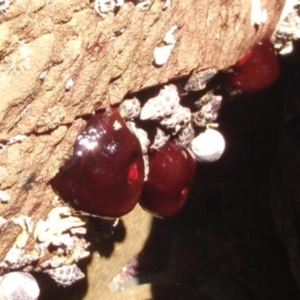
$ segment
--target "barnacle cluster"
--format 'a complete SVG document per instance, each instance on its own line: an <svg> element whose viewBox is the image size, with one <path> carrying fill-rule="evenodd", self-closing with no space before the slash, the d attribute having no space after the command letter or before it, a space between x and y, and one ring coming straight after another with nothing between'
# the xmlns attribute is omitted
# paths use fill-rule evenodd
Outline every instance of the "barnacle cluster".
<svg viewBox="0 0 300 300"><path fill-rule="evenodd" d="M57 105L50 108L43 114L40 117L36 124L36 131L39 132L50 130L57 128L61 123L64 119L67 113L64 107L59 105Z"/></svg>
<svg viewBox="0 0 300 300"><path fill-rule="evenodd" d="M0 267L4 269L6 272L15 270L32 271L41 271L49 273L54 279L58 278L57 283L66 285L82 278L82 274L78 271L72 271L72 279L66 280L57 277L56 268L74 266L81 259L89 255L87 249L89 244L84 237L86 233L86 225L85 221L78 217L72 215L70 207L60 206L52 209L48 214L46 220L39 220L36 222L30 217L22 215L9 220L3 220L3 225L8 222L12 222L21 228L21 232L17 237L13 245L4 258L0 263ZM41 262L34 268L36 261Z"/></svg>
<svg viewBox="0 0 300 300"><path fill-rule="evenodd" d="M176 144L190 149L199 161L206 161L206 157L201 157L202 153L198 149L209 148L211 152L223 153L225 145L225 141L222 145L215 141L216 136L223 136L217 130L211 128L205 128L210 124L216 121L222 100L222 96L214 95L211 91L203 95L199 100L195 102L192 109L181 104L180 97L177 88L173 83L165 86L159 91L158 95L149 99L142 105L136 97L132 99L127 99L120 105L119 110L127 125L138 138L141 144L145 161L147 161L147 155L152 151L159 151L169 140L173 140ZM212 159L208 159L207 161L217 160L221 155L217 155ZM203 130L206 132L205 139L203 139Z"/></svg>

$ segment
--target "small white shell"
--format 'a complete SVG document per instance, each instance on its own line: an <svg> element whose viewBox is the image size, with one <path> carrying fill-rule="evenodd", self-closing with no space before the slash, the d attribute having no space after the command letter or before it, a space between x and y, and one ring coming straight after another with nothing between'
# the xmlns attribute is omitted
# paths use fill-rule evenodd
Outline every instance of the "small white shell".
<svg viewBox="0 0 300 300"><path fill-rule="evenodd" d="M216 161L220 158L223 153L225 149L225 140L221 133L214 129L207 128L204 132L200 134L192 140L191 145L191 150L196 157L197 161L202 162L212 162Z"/></svg>
<svg viewBox="0 0 300 300"><path fill-rule="evenodd" d="M11 272L4 275L0 280L0 300L16 300L20 299L25 300L37 300L40 294L40 290L37 282L35 278L31 274L24 272Z"/></svg>
<svg viewBox="0 0 300 300"><path fill-rule="evenodd" d="M80 270L76 264L72 264L74 265L58 267L56 268L44 271L44 272L48 274L60 285L65 286L69 286L73 284L75 282L85 277L84 273Z"/></svg>
<svg viewBox="0 0 300 300"><path fill-rule="evenodd" d="M0 200L2 203L6 203L11 200L11 196L5 191L4 190L0 190Z"/></svg>
<svg viewBox="0 0 300 300"><path fill-rule="evenodd" d="M167 44L169 45L165 45L157 47L154 48L154 61L155 65L160 66L164 65L168 60L174 47L174 44Z"/></svg>
<svg viewBox="0 0 300 300"><path fill-rule="evenodd" d="M65 90L67 91L71 90L73 87L75 83L72 78L69 78L67 82L66 81Z"/></svg>

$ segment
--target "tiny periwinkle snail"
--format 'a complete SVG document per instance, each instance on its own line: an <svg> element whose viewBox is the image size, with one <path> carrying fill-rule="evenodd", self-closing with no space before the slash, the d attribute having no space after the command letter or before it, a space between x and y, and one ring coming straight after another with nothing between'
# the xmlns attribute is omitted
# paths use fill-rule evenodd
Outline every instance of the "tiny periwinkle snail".
<svg viewBox="0 0 300 300"><path fill-rule="evenodd" d="M187 149L174 143L169 141L158 151L149 154L149 172L147 181L145 181L141 199L139 203L145 210L153 214L154 216L162 218L172 217L178 213L182 209L186 202L192 185L196 169L196 162L194 158Z"/></svg>
<svg viewBox="0 0 300 300"><path fill-rule="evenodd" d="M51 181L52 187L56 190L63 200L67 202L77 211L81 211L88 214L103 217L112 218L116 218L126 214L134 208L140 197L144 179L144 165L141 147L137 138L127 127L123 119L115 108L110 108L106 112L97 114L90 118L84 131L79 135L75 144L73 154L55 177Z"/></svg>

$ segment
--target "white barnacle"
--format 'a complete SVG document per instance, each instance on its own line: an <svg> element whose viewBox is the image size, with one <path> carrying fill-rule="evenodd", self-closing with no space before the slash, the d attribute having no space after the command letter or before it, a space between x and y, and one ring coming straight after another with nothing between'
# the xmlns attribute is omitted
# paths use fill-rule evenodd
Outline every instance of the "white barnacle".
<svg viewBox="0 0 300 300"><path fill-rule="evenodd" d="M139 100L135 97L131 99L127 99L122 102L118 108L119 112L120 112L121 116L127 120L130 120L138 117L140 113L141 109L141 104Z"/></svg>
<svg viewBox="0 0 300 300"><path fill-rule="evenodd" d="M66 83L65 88L66 91L68 91L72 89L75 83L72 78L69 78Z"/></svg>
<svg viewBox="0 0 300 300"><path fill-rule="evenodd" d="M63 252L69 252L73 249L74 243L74 239L75 235L83 235L86 233L85 222L78 217L72 216L71 211L69 207L63 206L65 207L57 207L52 209L48 214L46 220L39 220L36 225L34 231L34 237L38 244L36 248L38 250L41 252L50 245L52 245L56 247Z"/></svg>
<svg viewBox="0 0 300 300"><path fill-rule="evenodd" d="M166 117L171 116L176 111L179 106L180 99L178 93L177 89L175 85L170 84L165 86L160 90L159 94L155 97L149 99L141 109L140 118L142 120L159 120Z"/></svg>
<svg viewBox="0 0 300 300"><path fill-rule="evenodd" d="M9 56L5 57L3 61L8 64L10 65L9 72L9 73L14 72L14 73L21 72L25 70L29 69L31 60L32 52L28 46L29 45L24 42L26 41L20 41L19 44L18 50L13 53Z"/></svg>
<svg viewBox="0 0 300 300"><path fill-rule="evenodd" d="M74 264L67 266L63 266L52 269L47 270L43 271L48 274L60 285L65 286L69 286L75 282L84 278L85 276L84 274L79 268L76 264Z"/></svg>
<svg viewBox="0 0 300 300"><path fill-rule="evenodd" d="M0 14L4 12L9 8L10 4L10 0L0 0Z"/></svg>
<svg viewBox="0 0 300 300"><path fill-rule="evenodd" d="M268 17L268 15L266 9L262 9L261 0L252 0L251 3L251 25L254 26L258 26L266 22Z"/></svg>
<svg viewBox="0 0 300 300"><path fill-rule="evenodd" d="M26 135L23 135L19 134L21 135L17 135L13 137L12 137L8 140L7 145L10 145L15 143L24 141L27 137Z"/></svg>
<svg viewBox="0 0 300 300"><path fill-rule="evenodd" d="M218 131L214 129L208 127L203 133L201 133L193 139L190 146L191 150L199 162L212 162L216 161L220 158L223 153L225 149L225 140L222 134Z"/></svg>
<svg viewBox="0 0 300 300"><path fill-rule="evenodd" d="M171 116L166 117L161 120L160 119L160 124L167 129L171 129L174 133L178 133L180 129L188 124L191 120L192 115L190 109L186 107L179 105L175 111Z"/></svg>
<svg viewBox="0 0 300 300"><path fill-rule="evenodd" d="M48 109L47 112L43 114L37 122L36 125L38 127L38 131L42 131L40 129L50 130L58 127L63 119L64 119L67 113L64 107L59 105L57 105Z"/></svg>
<svg viewBox="0 0 300 300"><path fill-rule="evenodd" d="M0 300L12 300L17 299L32 300L37 300L40 293L40 289L38 284L35 278L29 273L17 271L18 272L11 272L6 274L0 278Z"/></svg>
<svg viewBox="0 0 300 300"><path fill-rule="evenodd" d="M167 135L164 131L157 127L156 129L156 133L154 137L153 143L151 144L150 149L153 150L157 151L163 147L167 142L170 138L170 135Z"/></svg>
<svg viewBox="0 0 300 300"><path fill-rule="evenodd" d="M8 194L9 193L3 190L0 190L0 199L1 203L6 203L11 200L11 196Z"/></svg>

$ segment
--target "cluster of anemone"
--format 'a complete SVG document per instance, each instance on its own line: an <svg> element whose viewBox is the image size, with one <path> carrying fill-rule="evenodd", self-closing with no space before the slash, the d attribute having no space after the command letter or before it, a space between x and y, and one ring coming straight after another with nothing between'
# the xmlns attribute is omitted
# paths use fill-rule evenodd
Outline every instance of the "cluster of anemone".
<svg viewBox="0 0 300 300"><path fill-rule="evenodd" d="M107 218L117 218L130 212L138 202L146 210L161 218L174 216L182 209L188 198L196 169L196 162L212 162L218 160L224 152L225 146L225 140L221 133L215 129L215 122L221 105L222 97L209 93L200 99L201 104L199 110L193 113L189 107L183 106L176 85L170 84L163 87L156 96L142 103L136 98L124 100L118 108L109 108L104 112L95 114L87 122L85 130L79 135L75 144L73 154L64 166L51 181L52 186L62 198L76 210L89 215ZM233 94L255 92L260 90L273 83L279 75L279 65L272 43L268 40L263 40L257 44L227 72L223 85Z"/></svg>
<svg viewBox="0 0 300 300"><path fill-rule="evenodd" d="M83 132L79 135L75 144L73 154L56 176L51 181L52 186L58 194L76 210L89 215L107 218L117 218L131 211L138 202L146 210L158 217L172 217L180 211L186 202L192 185L196 167L196 160L205 161L213 161L218 159L224 151L225 142L221 134L214 129L208 128L196 137L192 124L192 114L190 109L181 105L177 89L175 85L167 85L160 91L158 95L150 99L142 105L137 98L124 101L119 108L108 108L105 112L97 113L89 119Z"/></svg>

